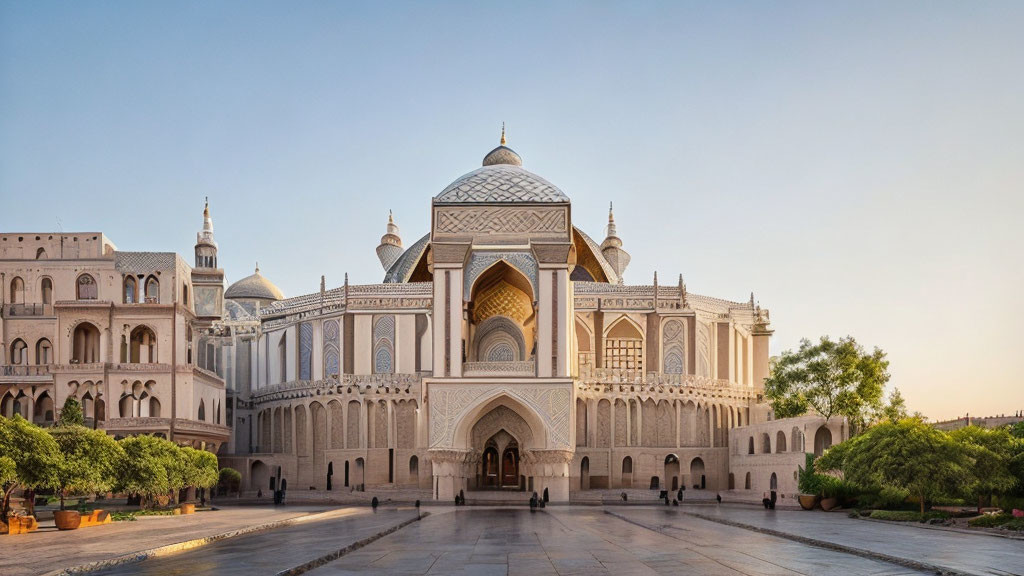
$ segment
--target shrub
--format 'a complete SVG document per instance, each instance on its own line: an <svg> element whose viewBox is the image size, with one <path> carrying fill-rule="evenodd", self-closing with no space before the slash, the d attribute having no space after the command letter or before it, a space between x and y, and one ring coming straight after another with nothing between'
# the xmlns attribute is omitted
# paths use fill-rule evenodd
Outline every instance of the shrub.
<svg viewBox="0 0 1024 576"><path fill-rule="evenodd" d="M903 522L925 522L929 520L946 520L950 518L950 514L940 511L930 511L923 514L916 511L906 510L899 510L895 511L885 510L876 510L871 513L869 517L873 519L880 520Z"/></svg>
<svg viewBox="0 0 1024 576"><path fill-rule="evenodd" d="M1002 526L1015 519L1011 514L1003 513L998 514L988 514L973 518L968 521L969 526L974 527L987 527L989 528Z"/></svg>
<svg viewBox="0 0 1024 576"><path fill-rule="evenodd" d="M820 475L821 494L826 498L836 498L843 502L848 502L858 497L859 491L855 485L843 479L827 475Z"/></svg>

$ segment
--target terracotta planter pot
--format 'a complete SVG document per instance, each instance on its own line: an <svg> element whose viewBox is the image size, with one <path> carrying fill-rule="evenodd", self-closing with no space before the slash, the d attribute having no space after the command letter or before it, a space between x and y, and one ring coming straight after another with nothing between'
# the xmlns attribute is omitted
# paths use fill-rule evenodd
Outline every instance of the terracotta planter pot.
<svg viewBox="0 0 1024 576"><path fill-rule="evenodd" d="M187 503L181 505L181 514L191 514L195 513L195 504Z"/></svg>
<svg viewBox="0 0 1024 576"><path fill-rule="evenodd" d="M839 506L839 502L838 498L825 498L821 500L820 504L823 510L829 511L838 507Z"/></svg>
<svg viewBox="0 0 1024 576"><path fill-rule="evenodd" d="M798 500L802 509L807 510L812 510L818 502L818 495L800 494L798 496Z"/></svg>
<svg viewBox="0 0 1024 576"><path fill-rule="evenodd" d="M60 530L73 530L79 528L81 521L81 517L78 511L67 510L61 511L59 510L54 512L54 518L56 527Z"/></svg>

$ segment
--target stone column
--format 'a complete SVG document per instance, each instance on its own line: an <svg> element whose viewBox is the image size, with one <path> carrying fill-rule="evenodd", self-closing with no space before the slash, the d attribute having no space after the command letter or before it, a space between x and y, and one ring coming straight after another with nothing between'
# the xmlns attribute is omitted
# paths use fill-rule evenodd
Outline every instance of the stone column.
<svg viewBox="0 0 1024 576"><path fill-rule="evenodd" d="M453 502L455 497L462 490L468 490L469 469L474 463L474 452L469 450L445 449L429 450L429 455L435 487L434 494L435 500L446 502Z"/></svg>

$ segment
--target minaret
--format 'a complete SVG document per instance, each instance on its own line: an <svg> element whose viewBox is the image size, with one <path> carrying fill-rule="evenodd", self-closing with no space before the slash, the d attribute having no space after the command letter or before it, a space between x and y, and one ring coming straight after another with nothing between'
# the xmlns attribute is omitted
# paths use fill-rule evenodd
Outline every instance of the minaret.
<svg viewBox="0 0 1024 576"><path fill-rule="evenodd" d="M630 261L630 256L622 247L622 241L617 235L617 231L614 219L613 207L610 202L607 235L601 246L601 252L607 261L615 271L619 284L623 284L623 273Z"/></svg>
<svg viewBox="0 0 1024 576"><path fill-rule="evenodd" d="M195 247L195 265L191 273L193 294L190 302L187 293L183 294L182 302L187 307L192 308L200 322L196 326L203 329L209 327L211 323L223 317L224 272L218 266L218 245L214 237L213 225L207 197L204 205L202 230L197 233L197 241Z"/></svg>
<svg viewBox="0 0 1024 576"><path fill-rule="evenodd" d="M202 230L197 233L197 241L195 247L195 268L217 268L217 256L218 246L215 240L212 220L209 209L208 196L205 201L203 214L204 220Z"/></svg>
<svg viewBox="0 0 1024 576"><path fill-rule="evenodd" d="M386 235L382 236L380 245L376 249L377 255L385 271L390 270L391 266L397 261L403 252L401 239L399 235L399 229L394 222L392 214L390 210L388 220Z"/></svg>

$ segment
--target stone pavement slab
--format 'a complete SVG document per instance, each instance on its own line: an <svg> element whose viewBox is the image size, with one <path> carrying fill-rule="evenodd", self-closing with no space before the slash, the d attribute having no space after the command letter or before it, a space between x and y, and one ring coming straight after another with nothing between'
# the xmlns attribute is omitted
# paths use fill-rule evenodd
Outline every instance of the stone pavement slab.
<svg viewBox="0 0 1024 576"><path fill-rule="evenodd" d="M465 509L434 511L431 516L311 572L320 576L356 574L547 575L645 575L656 574L743 575L766 574L791 575L862 574L880 576L917 573L891 564L817 548L737 528L691 518L692 526L668 535L605 514L600 508L552 507L536 512L520 509Z"/></svg>
<svg viewBox="0 0 1024 576"><path fill-rule="evenodd" d="M228 507L215 511L183 516L159 517L143 517L134 522L117 522L107 525L62 532L54 528L24 535L4 536L0 548L0 574L7 576L26 576L40 574L192 539L207 537L242 528L305 516L330 509L326 507L291 506L276 508L270 506Z"/></svg>
<svg viewBox="0 0 1024 576"><path fill-rule="evenodd" d="M213 575L236 576L273 575L291 569L340 550L361 540L378 534L417 516L415 509L380 509L374 511L367 507L343 509L340 515L223 540L193 550L116 567L95 573L105 575L137 575L158 576Z"/></svg>
<svg viewBox="0 0 1024 576"><path fill-rule="evenodd" d="M673 507L665 509L642 508L616 509L615 514L643 523L653 523L679 530L692 529L696 515L736 522L762 529L767 529L880 554L936 565L953 571L970 574L1024 574L1024 541L979 534L931 530L895 523L871 522L848 517L844 514L818 511L765 510L761 508L722 505L715 507Z"/></svg>

